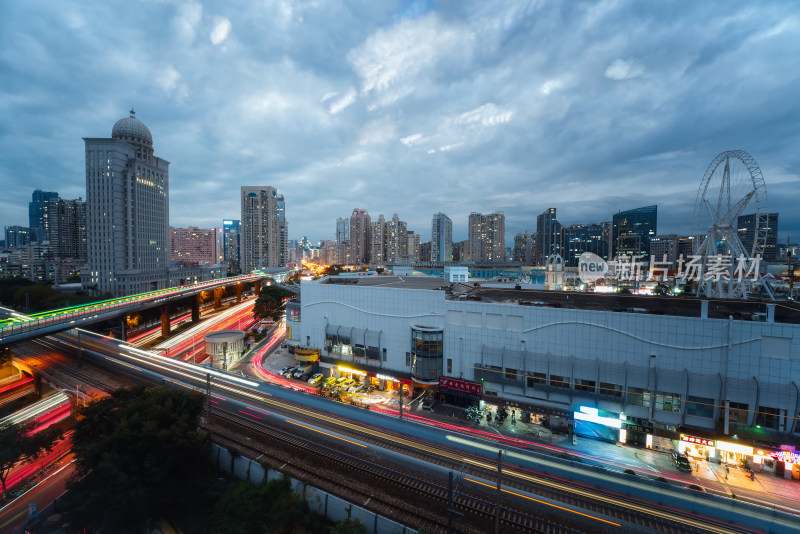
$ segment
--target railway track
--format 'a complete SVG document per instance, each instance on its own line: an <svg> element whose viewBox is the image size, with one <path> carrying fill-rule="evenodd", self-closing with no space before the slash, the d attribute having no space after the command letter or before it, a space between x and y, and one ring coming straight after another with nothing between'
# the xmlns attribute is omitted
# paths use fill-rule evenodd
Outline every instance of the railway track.
<svg viewBox="0 0 800 534"><path fill-rule="evenodd" d="M306 439L288 431L212 408L215 423L205 428L213 433L216 442L224 441L242 451L247 451L258 456L269 456L272 462L292 471L297 478L311 481L320 487L402 523L439 532L447 529L448 488L426 478L375 462L366 457L350 453ZM459 490L453 494L454 532L472 533L493 532L496 505L485 498ZM501 532L508 533L578 534L583 531L506 506L500 506ZM319 466L338 466L335 470Z"/></svg>

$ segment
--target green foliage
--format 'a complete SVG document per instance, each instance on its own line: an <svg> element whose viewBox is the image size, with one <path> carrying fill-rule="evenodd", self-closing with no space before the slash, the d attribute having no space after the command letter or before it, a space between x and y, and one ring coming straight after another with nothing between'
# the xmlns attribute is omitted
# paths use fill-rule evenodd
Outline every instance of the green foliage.
<svg viewBox="0 0 800 534"><path fill-rule="evenodd" d="M254 306L253 313L255 319L261 319L270 318L276 321L281 317L285 309L285 304L284 300L293 297L293 293L279 286L274 285L262 286L259 296Z"/></svg>
<svg viewBox="0 0 800 534"><path fill-rule="evenodd" d="M702 491L702 489L699 485L693 484L692 484L688 486L690 489L698 491Z"/></svg>
<svg viewBox="0 0 800 534"><path fill-rule="evenodd" d="M6 278L0 278L0 302L24 311L26 304L26 293L31 312L43 311L61 308L70 305L86 304L99 299L87 295L63 293L54 289L48 284L38 284L26 279L18 277Z"/></svg>
<svg viewBox="0 0 800 534"><path fill-rule="evenodd" d="M656 481L664 483L668 482L667 481L664 477L660 476L656 478Z"/></svg>
<svg viewBox="0 0 800 534"><path fill-rule="evenodd" d="M331 531L332 534L366 534L366 527L359 519L347 519L336 523Z"/></svg>
<svg viewBox="0 0 800 534"><path fill-rule="evenodd" d="M91 403L83 412L84 418L76 424L73 439L73 451L76 457L77 477L70 485L64 506L72 515L75 524L92 527L105 526L108 531L141 524L148 519L159 519L186 507L195 497L193 489L203 486L211 471L209 442L197 430L204 399L199 395L169 388L139 388L115 390L110 397Z"/></svg>
<svg viewBox="0 0 800 534"><path fill-rule="evenodd" d="M308 534L328 531L329 522L321 516L312 512L302 498L292 493L289 479L284 478L257 485L246 481L222 482L217 484L208 492L209 506L212 511L202 524L185 525L187 532L213 532L219 534L254 533L277 533Z"/></svg>
<svg viewBox="0 0 800 534"><path fill-rule="evenodd" d="M625 469L624 472L625 474L636 475L636 472L633 470L629 468L627 469Z"/></svg>
<svg viewBox="0 0 800 534"><path fill-rule="evenodd" d="M654 294L660 296L666 296L670 294L670 288L664 284L658 283L653 290Z"/></svg>
<svg viewBox="0 0 800 534"><path fill-rule="evenodd" d="M34 421L24 425L10 424L0 427L0 483L2 487L2 497L6 498L6 481L12 467L19 461L32 461L50 449L54 442L61 437L61 429L53 428L44 429L34 434L28 435L35 425Z"/></svg>

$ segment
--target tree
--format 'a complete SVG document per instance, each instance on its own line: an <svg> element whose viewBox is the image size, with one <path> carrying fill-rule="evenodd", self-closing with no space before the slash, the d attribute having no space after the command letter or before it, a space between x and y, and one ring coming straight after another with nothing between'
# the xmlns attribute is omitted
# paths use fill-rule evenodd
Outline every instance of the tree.
<svg viewBox="0 0 800 534"><path fill-rule="evenodd" d="M665 296L669 295L670 291L670 289L667 285L659 283L655 287L653 291L655 295L661 296Z"/></svg>
<svg viewBox="0 0 800 534"><path fill-rule="evenodd" d="M72 513L76 525L105 528L109 531L118 531L125 527L141 525L148 520L164 518L188 506L194 497L192 489L204 486L211 469L209 440L197 431L204 400L203 395L165 388L139 388L115 390L109 397L92 403L83 412L84 418L75 425L73 449L76 459L77 477L70 483L64 505Z"/></svg>
<svg viewBox="0 0 800 534"><path fill-rule="evenodd" d="M279 320L285 309L285 300L294 296L293 293L279 286L273 284L261 288L260 294L254 306L253 313L255 320L269 318L275 321Z"/></svg>
<svg viewBox="0 0 800 534"><path fill-rule="evenodd" d="M23 425L9 424L0 427L0 483L2 487L2 496L5 500L7 490L6 485L8 476L14 465L21 461L33 461L51 448L54 442L62 436L61 430L56 428L48 428L32 434L31 432L36 423L32 422Z"/></svg>

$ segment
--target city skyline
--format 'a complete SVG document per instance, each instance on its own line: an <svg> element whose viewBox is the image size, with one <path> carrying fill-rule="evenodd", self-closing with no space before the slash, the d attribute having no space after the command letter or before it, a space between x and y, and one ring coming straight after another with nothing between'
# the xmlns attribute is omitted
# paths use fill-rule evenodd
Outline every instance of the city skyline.
<svg viewBox="0 0 800 534"><path fill-rule="evenodd" d="M793 210L798 182L797 119L799 112L796 44L800 26L790 8L781 3L724 7L728 17L719 18L716 4L673 6L542 6L465 3L445 7L423 2L340 7L336 17L326 3L259 11L248 4L107 4L87 14L79 5L66 2L56 12L32 5L4 6L0 72L9 83L4 107L4 156L0 162L0 184L7 191L0 203L0 227L27 224L31 190L58 191L63 198L86 198L82 137L106 137L109 127L133 106L171 160L170 226L220 227L222 220L239 218L239 188L249 183L273 185L290 200L286 209L292 239L333 240L335 221L361 206L374 215L398 213L410 229L425 237L433 213L443 212L453 220L453 241L466 240L469 213L504 212L507 247L517 232L534 232L538 213L556 206L562 225L608 221L614 213L657 203L660 233L690 234L695 196L707 164L720 152L740 148L751 153L765 174L769 212L781 213L778 241L800 234L800 214ZM131 22L123 28L113 22L122 18Z"/></svg>

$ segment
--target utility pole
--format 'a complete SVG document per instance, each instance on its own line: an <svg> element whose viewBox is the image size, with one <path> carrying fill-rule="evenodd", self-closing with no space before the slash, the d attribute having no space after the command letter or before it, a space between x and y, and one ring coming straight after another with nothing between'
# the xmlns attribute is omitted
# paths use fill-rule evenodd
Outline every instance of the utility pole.
<svg viewBox="0 0 800 534"><path fill-rule="evenodd" d="M399 389L399 417L402 422L403 416L403 384L401 381Z"/></svg>
<svg viewBox="0 0 800 534"><path fill-rule="evenodd" d="M790 237L787 237L787 266L789 278L789 288L788 297L791 299L793 295L793 291L794 271L792 261L792 257L790 245Z"/></svg>
<svg viewBox="0 0 800 534"><path fill-rule="evenodd" d="M501 485L502 469L502 450L498 450L497 471L497 487L495 507L495 528L494 530L495 534L499 534L500 510Z"/></svg>
<svg viewBox="0 0 800 534"><path fill-rule="evenodd" d="M227 352L228 342L223 342L222 347L223 345L223 371L227 372Z"/></svg>

